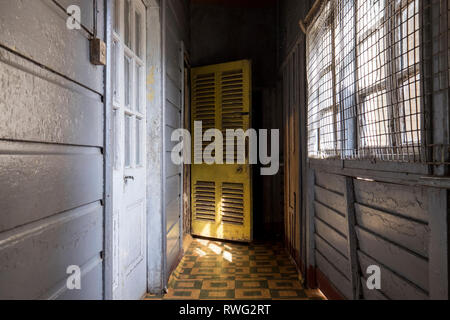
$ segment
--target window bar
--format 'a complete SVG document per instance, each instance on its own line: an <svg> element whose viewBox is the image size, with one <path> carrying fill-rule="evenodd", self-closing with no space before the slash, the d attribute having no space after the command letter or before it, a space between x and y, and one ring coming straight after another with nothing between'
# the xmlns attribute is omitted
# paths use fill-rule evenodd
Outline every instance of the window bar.
<svg viewBox="0 0 450 320"><path fill-rule="evenodd" d="M336 157L338 154L338 139L337 128L338 130L337 123L337 112L338 112L336 95L337 93L336 86L337 88L336 71L336 54L335 31L335 9L336 11L335 3L337 2L332 2L330 15L329 18L329 22L331 29L331 59L332 81L332 92L333 114L333 122L332 126L333 128L334 144L334 148L333 153Z"/></svg>
<svg viewBox="0 0 450 320"><path fill-rule="evenodd" d="M424 126L424 91L421 86L424 78L421 65L423 59L419 50L422 42L418 36L420 31L419 8L419 0L387 1L361 0L356 2L349 0L325 1L318 15L308 26L307 34L308 72L308 115L309 153L310 157L327 158L340 156L341 159L371 159L375 158L388 161L417 162L423 161L422 155L426 140ZM354 49L345 47L349 30L347 23L353 23ZM353 92L353 101L349 103L348 90ZM352 14L351 22L345 20L346 14ZM352 131L352 120L357 130Z"/></svg>
<svg viewBox="0 0 450 320"><path fill-rule="evenodd" d="M431 104L431 69L432 71L431 60L429 58L432 54L430 21L431 21L429 5L425 5L424 1L419 1L419 36L420 38L419 42L421 50L420 51L420 86L423 98L420 100L421 110L423 110L422 115L421 113L422 128L427 128L430 123L431 125L431 114L430 110ZM421 149L423 153L421 159L421 161L429 163L433 160L433 154L432 150L429 146L432 140L431 130L425 130L424 134L421 137ZM432 173L432 166L429 166L429 173Z"/></svg>

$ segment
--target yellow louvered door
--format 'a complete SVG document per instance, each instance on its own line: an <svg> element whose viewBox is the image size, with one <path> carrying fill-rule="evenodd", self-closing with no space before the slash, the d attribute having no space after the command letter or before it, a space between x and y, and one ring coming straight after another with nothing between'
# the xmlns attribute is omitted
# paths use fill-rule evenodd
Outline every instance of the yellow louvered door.
<svg viewBox="0 0 450 320"><path fill-rule="evenodd" d="M245 147L245 143L239 143L239 139L235 139L234 164L226 164L226 129L242 129L246 131L250 128L251 106L251 65L249 60L233 62L196 68L191 71L192 96L192 129L195 121L202 121L202 135L209 129L219 129L223 134L223 154L220 155L224 164L192 164L191 178L192 186L192 234L212 238L239 241L252 241L252 195L251 168L248 162L248 150L245 154L245 164L237 164L237 151L242 151ZM195 149L195 141L192 145L193 159L196 153L203 152L212 141L204 141ZM215 152L220 152L217 148Z"/></svg>

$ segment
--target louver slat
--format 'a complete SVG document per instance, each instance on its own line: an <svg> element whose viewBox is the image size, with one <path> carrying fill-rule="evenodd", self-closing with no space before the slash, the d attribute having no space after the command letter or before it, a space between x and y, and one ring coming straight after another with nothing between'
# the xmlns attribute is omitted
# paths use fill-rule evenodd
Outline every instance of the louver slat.
<svg viewBox="0 0 450 320"><path fill-rule="evenodd" d="M194 191L194 201L195 215L195 219L200 220L215 221L215 213L216 209L215 205L216 201L215 196L215 182L210 182L199 181L195 184Z"/></svg>
<svg viewBox="0 0 450 320"><path fill-rule="evenodd" d="M227 144L233 143L233 140L226 139L226 130L231 129L235 130L240 129L244 129L244 122L243 118L244 108L244 78L243 69L238 70L223 72L221 76L221 88L222 110L222 129L223 135ZM242 152L243 148L242 142L234 140L234 145L235 145L234 152L234 161L237 162L238 156L238 152ZM224 150L224 159L226 160L227 154L226 150Z"/></svg>
<svg viewBox="0 0 450 320"><path fill-rule="evenodd" d="M210 73L206 74L201 74L197 75L194 79L193 88L193 101L194 121L202 121L202 135L209 129L215 128L215 105L216 101L215 96L216 92L215 81L215 73ZM202 152L209 143L210 142L202 142Z"/></svg>
<svg viewBox="0 0 450 320"><path fill-rule="evenodd" d="M244 224L244 184L228 183L222 183L222 203L221 207L222 219L223 223L226 223L242 225Z"/></svg>

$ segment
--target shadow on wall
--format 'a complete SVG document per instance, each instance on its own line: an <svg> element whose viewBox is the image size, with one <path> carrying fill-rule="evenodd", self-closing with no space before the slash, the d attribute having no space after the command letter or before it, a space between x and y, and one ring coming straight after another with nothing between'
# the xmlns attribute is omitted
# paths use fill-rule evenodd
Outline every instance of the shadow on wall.
<svg viewBox="0 0 450 320"><path fill-rule="evenodd" d="M191 42L192 46L191 55L192 66L197 66L213 64L244 59L252 59L253 69L253 82L256 87L272 86L275 82L276 68L276 7L274 1L263 1L263 5L256 1L226 1L226 5L221 0L211 1L194 0L191 4Z"/></svg>

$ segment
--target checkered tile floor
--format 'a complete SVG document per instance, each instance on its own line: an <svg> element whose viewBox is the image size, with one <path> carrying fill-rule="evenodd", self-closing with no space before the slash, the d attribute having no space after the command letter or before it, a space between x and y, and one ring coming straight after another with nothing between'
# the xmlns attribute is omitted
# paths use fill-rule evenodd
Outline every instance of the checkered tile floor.
<svg viewBox="0 0 450 320"><path fill-rule="evenodd" d="M162 297L150 296L146 299L189 299L193 300L202 299L208 300L213 299L227 300L232 299L266 300L273 299L304 300L315 300L324 298L319 291L304 289L300 281L296 269L282 245L278 244L257 243L253 244L240 244L198 239L194 239L181 262L170 278L167 294Z"/></svg>

